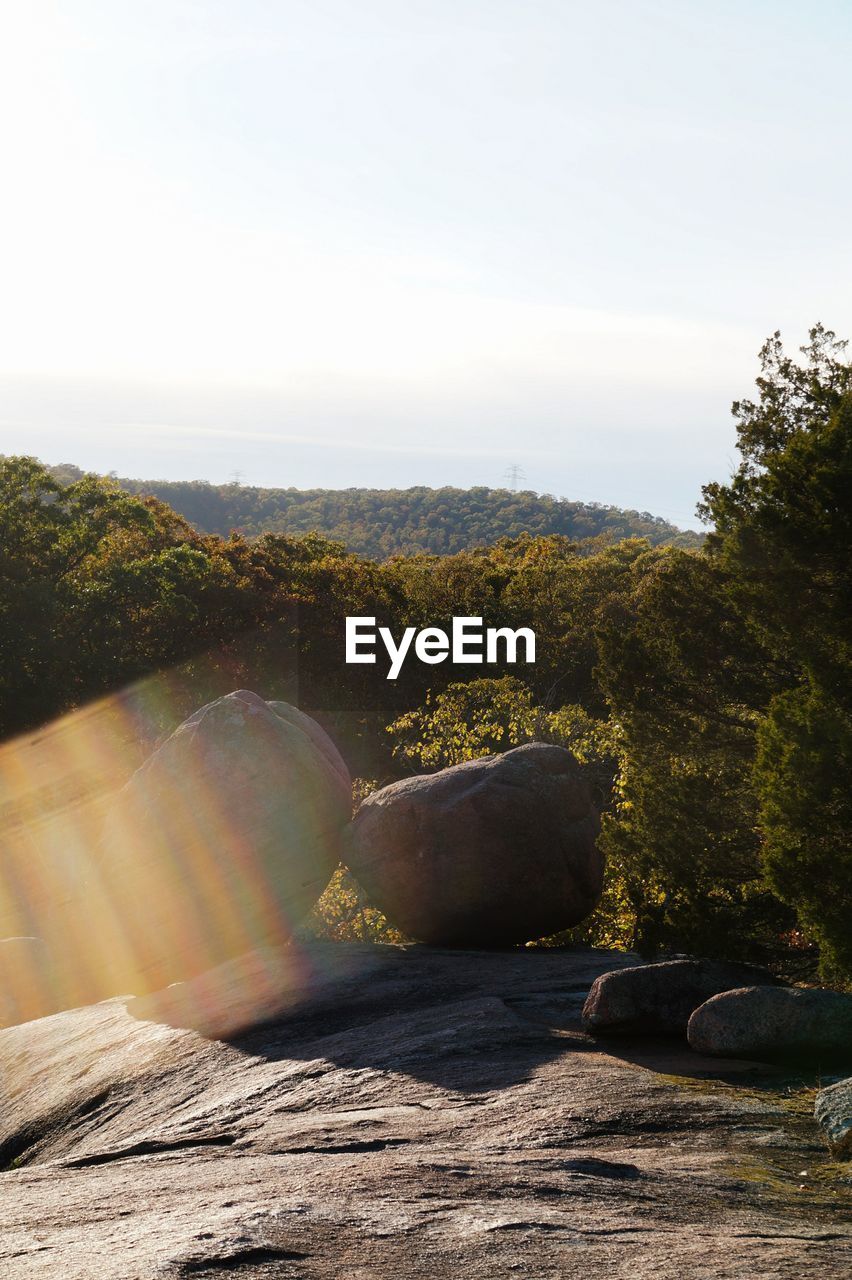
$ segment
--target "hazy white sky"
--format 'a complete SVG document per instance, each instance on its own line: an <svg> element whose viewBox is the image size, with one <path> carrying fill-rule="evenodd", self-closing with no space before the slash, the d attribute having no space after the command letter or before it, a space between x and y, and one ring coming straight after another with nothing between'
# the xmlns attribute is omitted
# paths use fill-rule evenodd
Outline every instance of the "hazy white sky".
<svg viewBox="0 0 852 1280"><path fill-rule="evenodd" d="M225 480L238 468L249 483L311 485L501 484L507 465L518 461L536 490L638 507L690 524L702 481L727 475L734 457L730 399L750 391L762 338L779 326L794 346L817 318L851 337L852 6L845 0L588 0L0 0L0 122L4 195L0 204L0 449L122 474Z"/></svg>

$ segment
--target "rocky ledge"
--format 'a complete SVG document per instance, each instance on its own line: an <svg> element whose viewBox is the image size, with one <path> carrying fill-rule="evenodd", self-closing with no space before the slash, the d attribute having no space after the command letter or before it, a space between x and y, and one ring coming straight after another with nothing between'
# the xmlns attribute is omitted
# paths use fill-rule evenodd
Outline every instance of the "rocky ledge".
<svg viewBox="0 0 852 1280"><path fill-rule="evenodd" d="M1 1273L5 1280L61 1276L65 1280L141 1280L236 1276L389 1280L438 1276L637 1279L847 1277L852 1269L852 1186L848 1167L833 1165L812 1113L815 1082L751 1062L703 1058L677 1042L592 1039L582 1031L581 1010L593 980L632 958L595 951L438 952L425 947L322 946L265 956L147 1000L112 999L0 1032ZM270 1020L241 1032L252 1000Z"/></svg>

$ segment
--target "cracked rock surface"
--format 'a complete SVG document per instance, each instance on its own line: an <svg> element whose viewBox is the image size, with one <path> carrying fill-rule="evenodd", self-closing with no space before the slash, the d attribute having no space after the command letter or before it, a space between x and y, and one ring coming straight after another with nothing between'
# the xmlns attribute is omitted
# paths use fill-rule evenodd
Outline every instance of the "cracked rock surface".
<svg viewBox="0 0 852 1280"><path fill-rule="evenodd" d="M504 1277L684 1280L688 1277L847 1278L852 1270L852 1183L830 1159L813 1117L813 1083L755 1063L705 1059L676 1043L624 1038L602 1045L583 1034L579 1013L594 977L633 958L599 951L446 952L427 947L314 945L298 958L280 953L281 985L290 1003L265 1025L226 1041L210 1039L211 1013L188 1003L114 999L0 1032L0 1215L0 1274L7 1280L50 1276L70 1280L178 1280L182 1277L320 1277L338 1280Z"/></svg>

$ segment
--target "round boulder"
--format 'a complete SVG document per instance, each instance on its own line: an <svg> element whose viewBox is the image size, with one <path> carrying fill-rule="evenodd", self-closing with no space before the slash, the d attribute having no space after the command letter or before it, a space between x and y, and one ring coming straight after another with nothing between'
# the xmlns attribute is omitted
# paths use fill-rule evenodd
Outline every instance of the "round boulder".
<svg viewBox="0 0 852 1280"><path fill-rule="evenodd" d="M580 923L595 907L603 889L603 855L595 848L600 822L574 757L562 747L530 743L503 754L458 764L435 774L405 779L369 796L361 806L348 833L345 861L368 895L394 925L413 938L436 945L474 947L510 945L542 937Z"/></svg>
<svg viewBox="0 0 852 1280"><path fill-rule="evenodd" d="M281 945L319 897L341 857L342 832L351 815L351 781L339 753L319 725L288 704L270 703L243 689L216 700L192 715L153 753L114 800L107 815L95 870L87 889L86 912L74 944L75 953L110 991L148 992L203 971L262 944Z"/></svg>
<svg viewBox="0 0 852 1280"><path fill-rule="evenodd" d="M690 1046L698 1052L713 1056L746 1058L761 1061L795 1061L815 1064L852 1061L852 995L827 990L786 987L753 986L716 995L697 1008L690 1018L687 1031Z"/></svg>

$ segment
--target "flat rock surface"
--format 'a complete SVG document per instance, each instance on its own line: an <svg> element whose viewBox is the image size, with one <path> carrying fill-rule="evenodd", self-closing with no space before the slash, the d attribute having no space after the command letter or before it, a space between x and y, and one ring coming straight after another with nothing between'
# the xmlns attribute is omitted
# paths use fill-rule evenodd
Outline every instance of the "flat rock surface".
<svg viewBox="0 0 852 1280"><path fill-rule="evenodd" d="M582 1033L579 1013L593 979L631 957L592 951L436 952L426 947L317 946L279 964L291 967L291 1006L267 1025L226 1043L153 1017L150 1003L118 999L0 1031L0 1215L0 1273L5 1279L126 1280L191 1277L327 1277L334 1280L483 1277L683 1280L687 1277L848 1277L852 1268L852 1186L848 1169L832 1163L813 1117L812 1084L753 1063L709 1060L671 1043L622 1039L604 1046ZM170 1022L193 1020L176 999Z"/></svg>

